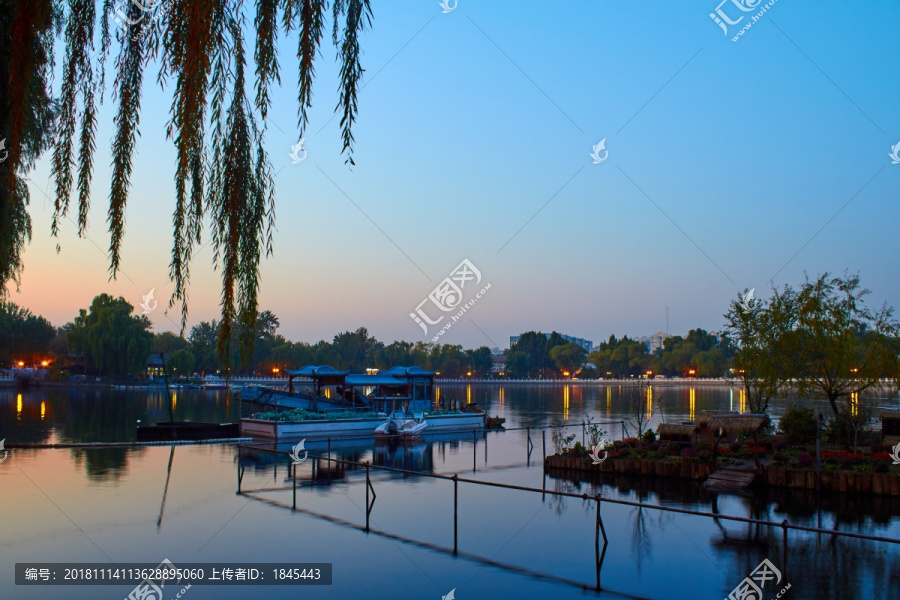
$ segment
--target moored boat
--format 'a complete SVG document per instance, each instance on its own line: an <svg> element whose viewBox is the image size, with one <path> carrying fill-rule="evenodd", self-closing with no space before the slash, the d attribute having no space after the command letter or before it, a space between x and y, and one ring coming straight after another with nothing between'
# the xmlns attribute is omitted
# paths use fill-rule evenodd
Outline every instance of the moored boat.
<svg viewBox="0 0 900 600"><path fill-rule="evenodd" d="M382 436L410 436L420 434L427 428L428 424L424 412L416 413L411 417L403 411L394 411L385 421L375 429L375 434Z"/></svg>

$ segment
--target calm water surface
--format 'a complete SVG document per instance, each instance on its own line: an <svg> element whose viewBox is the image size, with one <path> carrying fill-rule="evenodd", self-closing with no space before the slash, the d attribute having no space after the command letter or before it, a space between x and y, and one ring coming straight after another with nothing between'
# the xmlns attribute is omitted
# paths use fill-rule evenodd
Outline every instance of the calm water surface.
<svg viewBox="0 0 900 600"><path fill-rule="evenodd" d="M439 599L453 588L458 599L638 597L651 598L724 598L765 558L782 567L782 530L606 503L601 510L608 539L600 570L602 593L580 588L596 586L595 504L584 500L460 483L458 495L458 556L453 555L453 483L433 478L372 470L372 484L377 495L370 517L371 532L365 533L365 470L310 458L298 470L297 508L295 512L287 458L229 445L94 449L12 449L0 469L0 599L67 598L101 600L126 599L133 586L16 587L12 581L15 562L199 562L333 562L332 587L192 587L183 598L346 598ZM531 432L534 449L529 457L526 431L444 435L410 447L377 445L371 440L332 444L333 457L419 471L663 505L896 538L900 538L900 500L828 495L816 501L815 494L788 490L750 497L713 496L691 482L606 476L575 481L543 474L541 432ZM131 441L138 418L147 424L168 418L164 394L144 391L38 388L21 392L0 388L0 436L10 444ZM792 532L783 584L792 584L785 598L900 598L900 546ZM442 385L441 398L477 402L491 414L505 417L507 428L536 427L567 419L579 441L584 414L605 422L611 438L621 437L621 421L626 418L626 392L617 386ZM649 405L652 422L685 420L705 409L743 409L740 393L725 387L655 386ZM232 422L240 417L241 405L225 392L183 392L177 394L176 419ZM325 444L307 443L311 456L326 454ZM238 453L246 471L237 495ZM766 599L779 591L767 586Z"/></svg>

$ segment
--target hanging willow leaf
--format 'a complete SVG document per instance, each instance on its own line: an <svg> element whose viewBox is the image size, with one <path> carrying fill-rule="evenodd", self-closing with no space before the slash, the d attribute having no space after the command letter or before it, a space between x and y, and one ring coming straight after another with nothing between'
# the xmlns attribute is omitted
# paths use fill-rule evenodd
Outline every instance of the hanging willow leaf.
<svg viewBox="0 0 900 600"><path fill-rule="evenodd" d="M219 333L220 358L228 355L235 326L243 357L250 356L257 313L261 256L272 253L275 211L274 176L264 144L272 84L281 84L277 50L279 23L287 36L296 31L298 60L298 126L301 137L307 127L315 68L330 6L333 20L332 36L340 63L340 100L342 151L352 166L353 126L358 114L358 95L362 75L359 36L372 21L369 0L256 0L252 29L248 27L244 0L33 0L0 3L0 32L6 53L0 60L0 139L9 138L9 161L0 169L0 276L3 284L17 281L22 268L21 253L30 236L27 184L16 172L26 172L53 141L51 162L55 194L51 234L56 235L69 208L73 186L78 192L78 233L84 235L89 211L97 119L97 96L102 105L105 93L105 60L115 40L118 49L112 93L115 108L108 218L111 279L120 271L125 218L139 131L144 69L154 60L160 64L157 80L164 88L172 81L173 95L167 133L176 148L173 248L169 274L175 286L169 304L182 303L182 329L187 324L190 260L200 240L205 217L209 222L215 264L222 278L222 326ZM53 40L61 35L64 41L58 119L54 124L50 88L54 62ZM254 82L246 81L246 39L254 39ZM99 50L93 47L99 18ZM254 102L249 101L248 90L255 90Z"/></svg>
<svg viewBox="0 0 900 600"><path fill-rule="evenodd" d="M353 141L352 126L358 114L357 96L359 83L364 72L359 58L360 50L358 37L367 25L371 24L371 8L368 0L347 0L346 22L343 40L340 49L340 55L342 63L340 74L341 83L338 109L342 110L341 124L343 145L342 152L348 152L346 161L353 166L352 149Z"/></svg>
<svg viewBox="0 0 900 600"><path fill-rule="evenodd" d="M60 34L61 8L49 0L36 0L32 2L0 2L0 45L4 50L0 55L0 139L3 143L0 149L0 284L0 300L8 295L7 283L12 283L18 288L23 267L22 255L31 235L31 220L27 210L30 199L26 178L36 159L49 147L52 135L53 115L49 89L53 67L52 55L54 36Z"/></svg>

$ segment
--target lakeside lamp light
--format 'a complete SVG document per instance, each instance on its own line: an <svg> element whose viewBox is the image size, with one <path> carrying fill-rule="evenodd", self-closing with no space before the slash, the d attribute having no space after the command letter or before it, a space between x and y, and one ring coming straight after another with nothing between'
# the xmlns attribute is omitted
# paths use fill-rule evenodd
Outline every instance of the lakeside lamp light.
<svg viewBox="0 0 900 600"><path fill-rule="evenodd" d="M20 368L23 367L24 367L24 361L18 361L18 363L17 363Z"/></svg>
<svg viewBox="0 0 900 600"><path fill-rule="evenodd" d="M469 371L467 372L467 376L471 377L472 373L473 372Z"/></svg>
<svg viewBox="0 0 900 600"><path fill-rule="evenodd" d="M48 366L49 362L50 361L44 360L42 362L41 360L41 365L44 367Z"/></svg>

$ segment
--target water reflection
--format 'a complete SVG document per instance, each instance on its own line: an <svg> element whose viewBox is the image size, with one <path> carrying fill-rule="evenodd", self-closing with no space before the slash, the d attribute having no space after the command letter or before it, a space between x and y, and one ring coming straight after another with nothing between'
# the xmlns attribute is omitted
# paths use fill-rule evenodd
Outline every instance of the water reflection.
<svg viewBox="0 0 900 600"><path fill-rule="evenodd" d="M665 531L670 524L691 539L706 521L714 525L705 543L714 556L717 568L727 568L727 581L739 582L754 569L763 557L767 557L785 571L786 579L794 584L791 598L849 598L878 597L888 590L900 590L900 552L896 545L833 535L790 530L785 555L783 531L780 527L715 518L692 517L699 527L689 531L677 526L678 515L642 507L620 508L628 514L623 527L630 529L630 552L636 571L640 573L644 563L654 563L655 546L665 544ZM846 531L891 538L897 535L897 521L900 516L900 498L870 495L824 494L817 498L815 491L772 488L747 496L720 495L710 492L695 482L671 478L653 478L604 473L587 474L550 470L554 490L610 498L620 498L695 511L723 514L779 523L785 519L791 524L823 529ZM564 498L552 502L555 512L561 516L570 508Z"/></svg>

